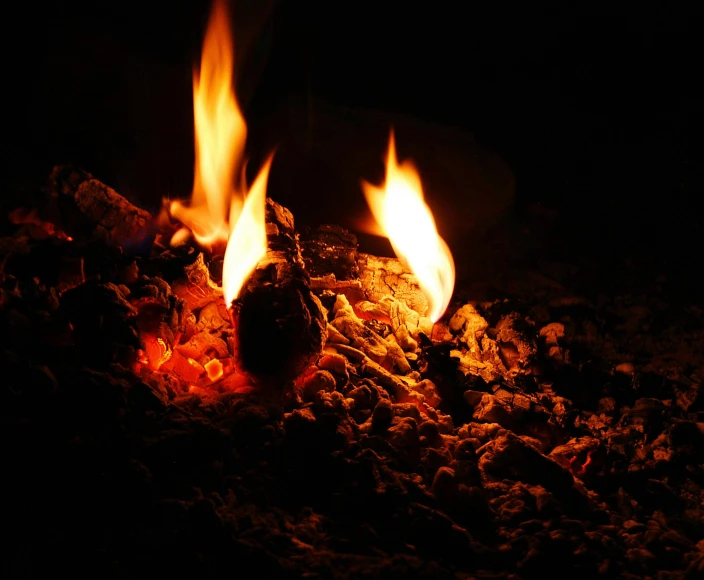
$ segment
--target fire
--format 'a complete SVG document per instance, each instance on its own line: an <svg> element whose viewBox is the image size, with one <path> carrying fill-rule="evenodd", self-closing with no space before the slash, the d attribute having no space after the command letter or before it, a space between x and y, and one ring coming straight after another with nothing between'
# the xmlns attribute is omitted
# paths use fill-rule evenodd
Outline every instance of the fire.
<svg viewBox="0 0 704 580"><path fill-rule="evenodd" d="M223 280L224 295L228 307L237 296L246 280L266 251L265 210L266 188L271 158L262 166L249 193L244 176L244 154L247 132L246 125L233 90L234 51L228 11L223 0L214 1L203 46L200 69L194 72L193 86L196 157L194 182L191 200L187 205L175 200L170 205L170 214L185 226L172 237L172 244L182 243L191 234L200 244L214 250L221 250L226 247Z"/></svg>
<svg viewBox="0 0 704 580"><path fill-rule="evenodd" d="M265 212L267 178L272 159L270 156L263 166L254 182L230 237L224 257L223 268L223 287L225 301L228 307L237 296L247 278L255 268L260 259L265 255L267 247Z"/></svg>
<svg viewBox="0 0 704 580"><path fill-rule="evenodd" d="M390 135L386 164L386 175L384 184L378 187L363 181L362 186L369 206L376 221L390 241L397 256L405 262L418 279L420 286L430 303L428 317L434 322L439 320L447 308L454 288L455 276L454 262L448 246L438 233L432 212L425 202L420 176L414 165L407 160L400 164L397 159L393 130Z"/></svg>

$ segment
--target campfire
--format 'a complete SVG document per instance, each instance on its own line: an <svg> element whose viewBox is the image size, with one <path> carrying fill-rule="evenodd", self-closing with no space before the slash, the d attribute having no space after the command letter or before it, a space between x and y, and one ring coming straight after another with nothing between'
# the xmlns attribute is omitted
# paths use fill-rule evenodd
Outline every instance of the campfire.
<svg viewBox="0 0 704 580"><path fill-rule="evenodd" d="M411 162L398 163L393 133L390 138L385 183L379 187L363 182L364 190L374 217L367 230L389 238L401 261L352 258L356 268L337 279L335 262L348 260L356 248L331 249L325 259L330 271L316 271L313 278L305 263L321 260L303 252L291 213L266 196L267 179L273 156L266 161L249 187L245 178L246 125L233 90L234 51L225 4L216 1L206 33L200 67L194 74L193 92L196 146L195 180L190 201L165 201L160 223L178 227L166 244L164 232L159 233L159 242L174 248L189 244L197 258L184 268L185 279L171 281L170 289L181 302L177 325L162 319L172 315L164 297L133 299L141 343L134 369L148 380L152 372L168 373L192 392L205 389L221 392L266 385L282 388L291 380L305 381L305 371L323 354L340 357L340 349L351 348L391 380L394 371L411 372L407 354L415 355L421 332L427 339L449 304L454 284L454 266L449 249L437 232L432 213L425 202L420 177ZM363 319L387 325L388 331L378 332L364 325ZM397 282L385 276L382 290L377 276L390 270L400 277Z"/></svg>
<svg viewBox="0 0 704 580"><path fill-rule="evenodd" d="M241 561L258 566L261 574L345 577L419 574L424 577L533 577L555 566L589 577L598 574L623 577L694 577L704 566L701 517L703 435L699 386L688 380L651 380L621 345L616 356L595 344L606 324L586 299L568 294L566 286L536 275L502 287L502 294L471 301L455 284L455 262L427 203L420 171L397 154L395 134L390 131L383 182L375 186L359 175L371 215L364 232L387 237L396 257L362 253L355 233L336 225L298 229L290 211L266 195L273 153L247 181L247 127L233 88L235 53L226 4L214 2L193 87L196 156L192 192L189 200L165 200L160 214L145 211L82 169L57 165L36 205L10 212L11 233L0 239L0 307L8 381L1 396L12 425L41 425L48 465L58 471L63 460L102 495L96 501L119 526L93 519L86 484L57 484L64 499L56 503L57 518L78 509L80 524L104 534L81 534L94 557L97 577L113 562L121 578L146 573L202 576L204 570L233 570ZM51 527L57 552L69 559L68 541ZM643 317L620 329L629 341L642 330ZM25 481L39 472L28 466Z"/></svg>

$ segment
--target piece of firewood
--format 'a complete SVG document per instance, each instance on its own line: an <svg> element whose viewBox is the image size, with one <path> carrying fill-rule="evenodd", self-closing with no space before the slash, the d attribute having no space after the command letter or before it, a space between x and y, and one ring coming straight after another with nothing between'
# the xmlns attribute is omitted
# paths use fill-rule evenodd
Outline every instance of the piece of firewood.
<svg viewBox="0 0 704 580"><path fill-rule="evenodd" d="M150 227L153 222L150 213L136 206L115 191L85 171L69 166L56 166L49 177L47 191L51 198L51 214L49 218L71 236L100 239L110 245L121 246L140 243L147 236L151 234Z"/></svg>
<svg viewBox="0 0 704 580"><path fill-rule="evenodd" d="M422 316L427 312L428 302L421 290L416 277L396 258L382 257L358 252L356 236L342 227L334 225L324 225L314 229L304 229L300 237L301 250L306 267L310 274L312 288L318 291L330 290L347 295L353 303L360 299L364 299L377 303L385 296L391 296L404 303Z"/></svg>
<svg viewBox="0 0 704 580"><path fill-rule="evenodd" d="M359 279L359 270L357 264L357 238L354 234L339 226L333 225L322 225L315 229L305 228L300 232L300 245L302 257L306 268L313 280L320 279L334 280L339 283Z"/></svg>
<svg viewBox="0 0 704 580"><path fill-rule="evenodd" d="M238 366L256 380L279 384L296 377L321 353L326 339L327 318L321 303L311 290L309 275L302 260L291 211L267 198L266 213L268 246L267 253L232 304L233 317L235 325L235 356Z"/></svg>
<svg viewBox="0 0 704 580"><path fill-rule="evenodd" d="M360 253L357 259L360 275L362 290L367 300L379 303L384 296L391 296L406 303L411 309L424 316L428 309L428 302L419 285L416 277L396 258L381 257Z"/></svg>

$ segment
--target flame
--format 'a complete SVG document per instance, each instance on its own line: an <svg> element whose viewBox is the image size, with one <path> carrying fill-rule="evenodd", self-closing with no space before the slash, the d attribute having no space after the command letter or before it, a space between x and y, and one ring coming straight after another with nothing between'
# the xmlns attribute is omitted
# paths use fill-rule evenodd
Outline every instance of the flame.
<svg viewBox="0 0 704 580"><path fill-rule="evenodd" d="M429 317L434 323L444 314L452 295L455 279L454 261L446 242L439 236L431 210L425 202L420 176L414 165L407 160L399 164L397 158L393 131L391 131L386 163L386 175L384 184L378 187L363 181L362 185L368 204L377 223L388 238L397 256L405 262L418 279L421 288L429 302Z"/></svg>
<svg viewBox="0 0 704 580"><path fill-rule="evenodd" d="M223 262L223 287L225 302L228 308L239 293L244 283L266 252L267 246L265 211L267 180L272 157L269 157L258 174L245 201L228 243Z"/></svg>
<svg viewBox="0 0 704 580"><path fill-rule="evenodd" d="M234 51L228 10L223 0L215 0L210 16L203 46L200 69L194 72L193 85L196 158L194 182L191 200L187 205L175 200L169 205L170 214L184 225L171 239L172 246L183 243L190 234L198 243L213 250L222 250L226 245L223 283L227 306L238 295L246 280L266 251L265 211L266 187L271 158L262 166L249 193L244 177L244 156L247 128L233 89Z"/></svg>

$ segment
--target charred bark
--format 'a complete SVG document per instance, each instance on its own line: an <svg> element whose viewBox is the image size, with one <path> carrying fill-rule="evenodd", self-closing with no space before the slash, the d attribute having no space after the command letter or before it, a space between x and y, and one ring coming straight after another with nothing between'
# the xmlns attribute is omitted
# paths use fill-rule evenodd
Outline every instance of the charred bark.
<svg viewBox="0 0 704 580"><path fill-rule="evenodd" d="M117 246L136 245L144 241L151 235L150 228L152 218L149 212L136 206L115 191L86 172L70 166L56 166L51 174L46 188L51 200L49 220L57 224L71 236L98 239L109 245Z"/></svg>
<svg viewBox="0 0 704 580"><path fill-rule="evenodd" d="M419 314L424 315L428 308L428 301L421 290L416 277L396 258L376 256L358 252L356 236L343 228L333 225L325 225L313 230L304 230L301 236L301 249L306 268L312 277L311 284L316 291L330 290L348 295L353 303L360 299L368 300L376 303L384 296L390 296L402 301Z"/></svg>
<svg viewBox="0 0 704 580"><path fill-rule="evenodd" d="M428 307L428 301L421 290L416 277L397 259L393 258L375 256L367 254L359 254L357 263L359 267L361 285L366 299L372 302L378 302L385 296L391 296L406 303L408 307L422 315L426 314Z"/></svg>
<svg viewBox="0 0 704 580"><path fill-rule="evenodd" d="M302 256L305 266L315 284L322 284L327 280L329 284L333 281L342 282L355 281L359 279L359 269L357 263L357 237L352 233L339 226L333 225L322 225L315 229L306 228L301 231L300 238L300 244Z"/></svg>
<svg viewBox="0 0 704 580"><path fill-rule="evenodd" d="M254 377L262 381L279 381L293 379L322 351L326 338L326 316L320 301L312 292L309 275L305 268L294 228L293 216L288 210L268 198L266 209L268 248L266 256L245 285L240 295L232 304L234 315L237 357L240 366Z"/></svg>

